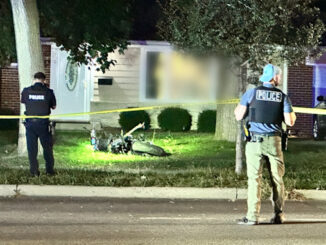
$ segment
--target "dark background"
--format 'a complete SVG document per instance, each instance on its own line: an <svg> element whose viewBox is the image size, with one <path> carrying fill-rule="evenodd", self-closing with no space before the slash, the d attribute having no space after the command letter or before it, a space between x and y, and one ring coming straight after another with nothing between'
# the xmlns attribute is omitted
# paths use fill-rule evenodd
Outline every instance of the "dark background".
<svg viewBox="0 0 326 245"><path fill-rule="evenodd" d="M130 39L133 40L162 40L158 34L157 23L162 16L161 8L156 0L136 0L134 6L133 22L132 31ZM326 24L326 0L318 0L315 4L321 11L321 18ZM322 45L326 47L326 32L322 39ZM165 1L159 0L163 5L169 0L163 0Z"/></svg>

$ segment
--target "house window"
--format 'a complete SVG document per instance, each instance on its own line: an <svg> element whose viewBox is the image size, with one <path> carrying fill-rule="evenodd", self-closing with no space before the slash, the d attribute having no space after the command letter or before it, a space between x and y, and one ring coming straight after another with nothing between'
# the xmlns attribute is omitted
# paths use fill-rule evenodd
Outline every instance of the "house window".
<svg viewBox="0 0 326 245"><path fill-rule="evenodd" d="M179 53L166 48L161 50L157 49L149 50L144 49L143 58L143 66L142 64L143 74L142 82L143 84L141 94L143 100L154 100L170 102L193 101L204 101L216 99L216 73L211 59L201 59L188 55Z"/></svg>
<svg viewBox="0 0 326 245"><path fill-rule="evenodd" d="M159 66L160 53L158 52L147 52L146 63L146 98L149 99L157 99L159 94L159 78L156 74L156 72Z"/></svg>

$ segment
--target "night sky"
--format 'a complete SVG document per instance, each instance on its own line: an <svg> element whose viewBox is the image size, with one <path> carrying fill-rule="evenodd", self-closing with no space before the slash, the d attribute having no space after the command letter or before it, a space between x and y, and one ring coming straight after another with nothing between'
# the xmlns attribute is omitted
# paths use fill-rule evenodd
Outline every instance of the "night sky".
<svg viewBox="0 0 326 245"><path fill-rule="evenodd" d="M160 38L157 32L158 32L156 25L158 21L161 16L161 10L159 5L156 0L136 0L134 5L133 14L133 22L132 31L130 39L133 40L160 40Z"/></svg>
<svg viewBox="0 0 326 245"><path fill-rule="evenodd" d="M319 0L318 2L317 0L316 6L320 8L321 12L321 18L324 22L325 24L326 22L326 0ZM326 46L326 34L325 32L322 38L322 45L325 46Z"/></svg>

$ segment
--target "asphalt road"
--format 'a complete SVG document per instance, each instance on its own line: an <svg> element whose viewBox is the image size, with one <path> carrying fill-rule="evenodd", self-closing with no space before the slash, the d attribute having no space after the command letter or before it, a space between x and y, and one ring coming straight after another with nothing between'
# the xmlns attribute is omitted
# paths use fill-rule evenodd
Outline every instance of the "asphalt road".
<svg viewBox="0 0 326 245"><path fill-rule="evenodd" d="M261 219L266 223L255 226L241 226L236 224L235 219L243 217L245 213L246 205L245 201L179 200L111 199L95 198L35 198L19 197L17 198L0 198L0 244L101 244L221 244L326 244L326 202L309 201L301 202L287 202L286 209L287 223L282 225L271 225L266 222L272 217L272 208L270 202L263 202Z"/></svg>

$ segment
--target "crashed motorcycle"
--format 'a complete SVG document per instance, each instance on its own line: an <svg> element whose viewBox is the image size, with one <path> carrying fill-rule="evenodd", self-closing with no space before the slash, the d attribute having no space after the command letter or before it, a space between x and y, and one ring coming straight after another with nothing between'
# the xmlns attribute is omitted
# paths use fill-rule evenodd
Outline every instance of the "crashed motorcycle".
<svg viewBox="0 0 326 245"><path fill-rule="evenodd" d="M135 138L131 134L140 128L144 128L144 123L141 123L125 134L121 133L120 135L116 135L114 136L111 134L108 135L105 133L101 135L97 135L97 131L93 128L90 132L91 144L93 147L94 151L98 151L109 152L116 154L126 154L130 153L134 154L139 155L160 156L158 157L167 156L171 155L164 150L164 149L145 140L145 139L142 135Z"/></svg>

